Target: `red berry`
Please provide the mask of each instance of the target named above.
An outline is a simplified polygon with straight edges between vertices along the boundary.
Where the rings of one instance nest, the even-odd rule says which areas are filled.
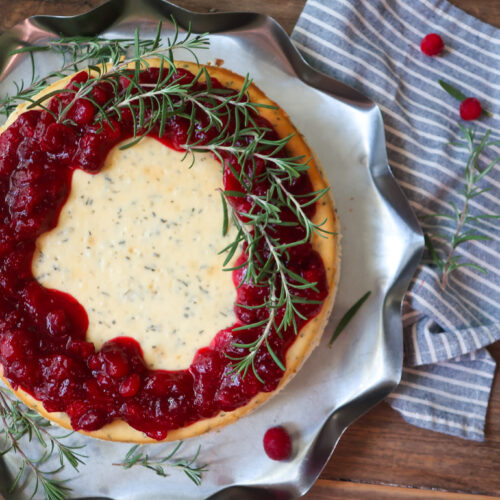
[[[63,150],[73,151],[76,146],[76,135],[70,127],[57,123],[53,123],[47,127],[44,135],[41,139],[40,145],[43,151],[54,153],[59,153]]]
[[[267,430],[264,436],[263,441],[264,449],[269,458],[273,460],[285,460],[290,457],[292,449],[291,438],[287,431],[282,426],[277,426]]]
[[[460,111],[460,115],[463,120],[473,120],[479,118],[482,112],[482,107],[480,101],[477,99],[472,97],[468,97],[461,102],[459,110]]]
[[[62,309],[56,309],[56,310],[49,312],[46,317],[46,323],[47,329],[51,335],[56,336],[62,335],[67,332],[68,324],[68,319],[64,310]]]
[[[123,377],[128,374],[129,370],[129,364],[127,359],[124,353],[120,350],[108,350],[102,352],[102,356],[105,361],[105,374],[113,378],[119,378]]]
[[[81,98],[82,99],[77,99],[73,105],[68,112],[68,117],[76,123],[81,126],[85,125],[91,122],[94,117],[95,111],[94,105],[89,100]]]
[[[119,387],[119,393],[124,397],[131,397],[137,394],[141,384],[141,380],[138,374],[134,373],[125,378]]]
[[[427,35],[422,39],[420,44],[421,50],[425,55],[430,56],[434,56],[439,54],[443,51],[444,47],[444,43],[442,39],[437,33],[432,33]]]

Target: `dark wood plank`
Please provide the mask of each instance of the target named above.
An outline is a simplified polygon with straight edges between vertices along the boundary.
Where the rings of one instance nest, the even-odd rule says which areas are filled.
[[[500,27],[500,1],[496,0],[451,0],[451,3],[462,9],[469,14],[497,27]]]
[[[60,15],[69,16],[79,14],[87,11],[103,3],[103,0],[26,0],[19,1],[13,0],[0,0],[0,6],[2,14],[0,17],[0,31],[3,31],[22,21],[27,17],[35,15]]]
[[[392,485],[377,485],[344,481],[337,481],[325,480],[319,479],[307,496],[307,500],[400,500],[403,498],[406,500],[493,500],[499,498],[496,496],[456,493],[436,490],[419,489],[403,487],[399,487]]]
[[[260,0],[176,0],[176,4],[184,8],[199,12],[232,11],[251,11],[266,14],[275,18],[285,29],[290,34],[305,3],[305,0],[282,0],[278,1]],[[26,0],[20,1],[0,0],[0,6],[4,7],[2,16],[0,20],[0,31],[7,29],[30,15],[42,14],[53,15],[75,15],[86,11],[103,3],[103,0]],[[494,0],[452,0],[452,3],[480,19],[493,25],[500,26],[500,1]]]

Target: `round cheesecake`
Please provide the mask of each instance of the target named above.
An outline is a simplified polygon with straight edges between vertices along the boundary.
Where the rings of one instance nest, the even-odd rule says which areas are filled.
[[[324,237],[314,233],[308,243],[290,251],[289,260],[306,280],[321,283],[296,332],[287,331],[275,336],[285,371],[262,355],[261,372],[269,378],[261,381],[249,370],[245,375],[229,371],[234,344],[246,339],[247,331],[237,328],[256,319],[255,298],[265,291],[243,284],[245,248],[238,250],[226,266],[236,270],[224,271],[225,249],[238,231],[232,223],[224,235],[220,193],[228,188],[230,172],[211,152],[195,153],[192,165],[177,141],[178,123],[173,121],[165,139],[153,133],[128,149],[120,149],[130,135],[119,121],[104,131],[91,129],[83,110],[75,117],[74,148],[63,131],[51,141],[37,132],[44,117],[22,105],[10,116],[0,140],[0,158],[12,157],[10,142],[17,142],[16,158],[23,165],[11,168],[4,204],[10,209],[12,233],[32,235],[32,246],[19,237],[12,249],[0,253],[3,270],[21,254],[30,262],[20,285],[12,285],[11,298],[0,304],[0,357],[5,381],[26,404],[59,425],[102,439],[140,443],[186,439],[238,420],[277,393],[291,379],[320,340],[334,302],[339,274],[339,228],[331,194],[320,197],[311,209],[313,223],[323,223]],[[38,159],[18,142],[32,144],[40,141],[50,173],[66,183],[56,195],[60,208],[48,223],[30,234],[29,217],[11,192],[22,172],[31,188],[39,184],[31,170]],[[314,156],[286,113],[252,83],[247,90],[250,102],[258,104],[258,117],[277,139],[293,135],[286,145],[286,157],[301,157],[309,166],[296,192],[317,192],[329,186]],[[239,91],[244,84],[244,78],[218,66],[205,66],[212,81],[222,88]],[[144,423],[155,410],[168,419],[168,405],[175,404],[175,415],[183,415],[164,429],[156,416],[154,426]],[[99,410],[85,414],[87,404],[109,409],[111,394],[118,401],[112,421],[99,421]],[[182,75],[198,74],[199,65],[178,61],[177,66]],[[67,87],[75,79],[73,75],[50,86],[44,93]],[[26,327],[14,328],[12,317],[20,311],[27,316]],[[23,347],[36,361],[27,366],[16,354]],[[93,145],[100,132],[112,138],[100,149]],[[37,342],[36,324],[47,340]],[[23,368],[33,382],[25,386]],[[67,411],[57,411],[64,401],[69,401]],[[50,187],[45,186],[45,197],[51,194]],[[153,60],[149,73],[159,64]],[[19,188],[17,198],[27,195]],[[240,306],[247,296],[247,308]],[[15,133],[22,137],[9,139]]]

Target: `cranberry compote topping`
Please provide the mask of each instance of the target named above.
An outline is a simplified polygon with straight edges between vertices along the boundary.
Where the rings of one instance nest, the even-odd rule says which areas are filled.
[[[233,331],[236,326],[254,323],[266,318],[268,313],[264,308],[235,307],[237,323],[215,335],[210,345],[199,350],[188,369],[176,371],[151,370],[146,367],[141,349],[137,342],[127,337],[118,337],[108,342],[96,353],[93,343],[86,342],[88,319],[84,308],[72,297],[60,291],[45,289],[32,277],[31,264],[37,237],[56,226],[59,214],[68,196],[73,172],[77,167],[95,175],[101,170],[107,154],[117,143],[131,137],[135,128],[130,110],[124,110],[120,120],[105,121],[102,126],[94,124],[95,110],[91,100],[79,99],[66,112],[67,120],[60,124],[54,117],[69,105],[74,92],[61,92],[48,103],[48,110],[34,110],[24,113],[0,135],[0,362],[5,376],[15,388],[20,387],[41,401],[48,411],[62,411],[68,414],[74,429],[95,430],[117,418],[123,419],[135,428],[158,440],[166,437],[168,431],[246,404],[258,392],[275,390],[283,374],[267,350],[262,347],[255,359],[257,378],[251,369],[245,377],[232,373],[231,359],[245,353],[233,343],[248,344],[262,333],[262,327]],[[309,318],[317,314],[327,293],[326,277],[321,257],[306,243],[289,250],[287,264],[295,273],[318,285],[301,293],[316,303],[298,304],[300,313]],[[188,138],[189,122],[185,117],[168,117],[162,138],[155,129],[149,134],[169,147],[180,151]],[[267,288],[247,283],[237,288],[237,303],[252,306],[262,304],[269,292]],[[269,334],[268,341],[275,354],[284,364],[286,351],[295,339],[295,332],[290,329]],[[204,116],[197,109],[193,133],[195,142],[203,144],[215,136]],[[300,226],[280,226],[275,229],[273,237],[285,243],[303,239],[304,233]],[[102,107],[113,99],[113,88],[99,83],[92,92],[92,100]],[[262,160],[240,166],[234,157],[225,158],[236,172],[245,169],[258,176],[266,167]],[[294,194],[303,194],[313,190],[309,178],[304,175],[286,187]],[[226,190],[244,191],[233,171],[226,166],[222,180]],[[163,78],[158,69],[150,68],[141,74],[140,81],[144,84]],[[269,186],[263,175],[253,184],[253,193],[259,195],[265,193]],[[240,210],[250,210],[252,200],[237,196],[230,201]],[[192,81],[194,75],[180,68],[173,78],[183,83]],[[276,135],[269,123],[259,116],[254,116],[255,121],[267,129],[268,139],[275,139]],[[78,73],[68,86],[75,89],[89,78],[86,73]],[[240,285],[245,273],[244,267],[232,273],[235,286]],[[282,218],[293,220],[293,215],[283,208]],[[310,217],[316,208],[313,203],[306,209]],[[123,76],[119,83],[125,88],[130,82]],[[213,79],[212,88],[221,88],[220,83]],[[306,323],[297,317],[298,329]],[[276,317],[279,322],[284,312],[279,310]],[[191,116],[191,109],[185,109],[184,116]],[[203,84],[197,83],[192,89],[201,89]],[[243,253],[239,263],[247,259]]]

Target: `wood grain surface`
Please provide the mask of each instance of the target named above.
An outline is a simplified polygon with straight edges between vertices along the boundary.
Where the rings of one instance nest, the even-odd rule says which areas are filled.
[[[500,375],[497,370],[488,414],[486,429],[486,440],[481,443],[464,440],[407,425],[402,418],[385,403],[380,404],[350,427],[342,438],[332,458],[311,491],[304,497],[308,500],[373,500],[392,499],[483,500],[500,497]],[[251,11],[272,15],[290,34],[306,0],[176,0],[179,6],[199,12],[220,11]],[[5,30],[29,16],[38,14],[61,15],[75,15],[102,4],[104,0],[0,0],[0,32]],[[500,27],[500,0],[451,0],[453,4],[488,23]],[[489,349],[496,360],[500,363],[500,341]]]

